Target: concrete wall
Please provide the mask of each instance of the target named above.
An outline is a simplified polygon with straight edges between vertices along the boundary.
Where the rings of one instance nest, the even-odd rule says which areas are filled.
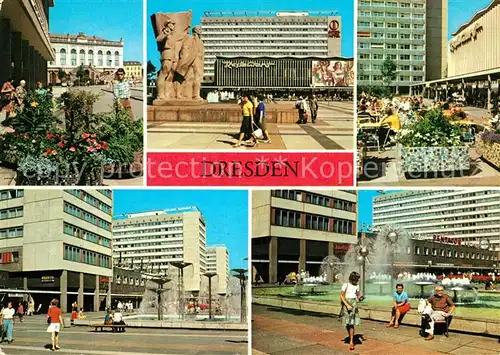
[[[190,212],[184,214],[183,236],[184,262],[191,263],[193,264],[185,268],[184,271],[184,286],[186,291],[194,292],[198,292],[200,288],[201,277],[200,272],[205,272],[205,270],[201,270],[201,260],[200,249],[201,245],[200,240],[200,224],[199,220],[201,216],[201,212]]]
[[[270,190],[256,190],[251,192],[252,204],[252,238],[261,237],[266,237],[271,235],[271,194]]]
[[[448,0],[428,0],[427,5],[426,22],[427,20],[426,29],[426,80],[436,80],[444,77],[446,69],[447,53],[448,9]]]

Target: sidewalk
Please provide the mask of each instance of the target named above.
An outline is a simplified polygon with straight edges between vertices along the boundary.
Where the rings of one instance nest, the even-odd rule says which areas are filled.
[[[327,315],[314,315],[303,312],[289,311],[261,306],[253,305],[252,324],[252,348],[256,350],[255,354],[278,354],[282,355],[303,354],[319,355],[348,354],[405,355],[460,354],[472,355],[473,354],[492,355],[500,353],[500,345],[496,338],[492,338],[451,332],[449,338],[438,334],[433,341],[425,341],[418,333],[418,328],[414,327],[404,326],[398,329],[386,328],[385,323],[363,320],[361,326],[355,332],[363,335],[364,339],[357,339],[355,351],[348,351],[348,344],[343,342],[347,333],[338,317]]]

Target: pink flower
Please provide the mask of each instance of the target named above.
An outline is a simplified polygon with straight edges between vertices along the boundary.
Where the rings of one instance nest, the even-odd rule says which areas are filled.
[[[69,151],[74,152],[76,151],[76,147],[72,146],[69,148]]]
[[[61,148],[65,147],[64,146],[64,144],[61,140],[57,145]]]
[[[82,139],[86,139],[91,136],[89,135],[91,134],[86,133],[82,133]]]
[[[47,140],[50,140],[54,138],[55,136],[55,134],[51,133],[49,133],[46,137]]]
[[[103,147],[99,144],[96,144],[95,146],[97,150],[101,149]]]
[[[95,139],[96,138],[96,134],[91,134],[90,137]]]
[[[52,150],[52,154],[51,152],[52,155],[57,155],[57,151],[56,150]]]
[[[96,149],[92,146],[90,146],[87,148],[89,152],[92,152]]]
[[[102,143],[102,148],[107,151],[109,149],[109,145],[105,142]]]

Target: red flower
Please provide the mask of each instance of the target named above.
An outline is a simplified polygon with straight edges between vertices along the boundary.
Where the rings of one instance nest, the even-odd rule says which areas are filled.
[[[105,142],[102,143],[102,148],[107,151],[109,149],[109,145]]]
[[[55,134],[51,133],[49,133],[46,137],[47,140],[52,140],[55,136]]]
[[[95,139],[96,138],[96,134],[91,134],[91,136],[90,137]]]
[[[92,146],[90,146],[87,148],[89,152],[92,152],[96,149]]]
[[[89,144],[91,144],[92,140],[89,138],[85,140],[87,141],[86,142]]]
[[[95,146],[97,150],[101,149],[103,147],[99,144],[96,144]]]
[[[61,141],[57,144],[60,148],[63,148],[65,144]]]
[[[52,150],[49,148],[47,148],[45,152],[46,154],[50,154]]]
[[[91,134],[86,133],[82,133],[82,139],[86,139],[91,136],[89,135]]]
[[[74,152],[76,151],[76,147],[72,146],[69,148],[69,151]]]

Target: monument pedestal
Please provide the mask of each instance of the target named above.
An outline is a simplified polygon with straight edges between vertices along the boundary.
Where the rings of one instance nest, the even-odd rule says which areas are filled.
[[[153,101],[153,106],[177,106],[181,107],[190,106],[199,106],[203,105],[208,104],[208,101],[202,99],[198,100],[180,99],[157,99]]]

